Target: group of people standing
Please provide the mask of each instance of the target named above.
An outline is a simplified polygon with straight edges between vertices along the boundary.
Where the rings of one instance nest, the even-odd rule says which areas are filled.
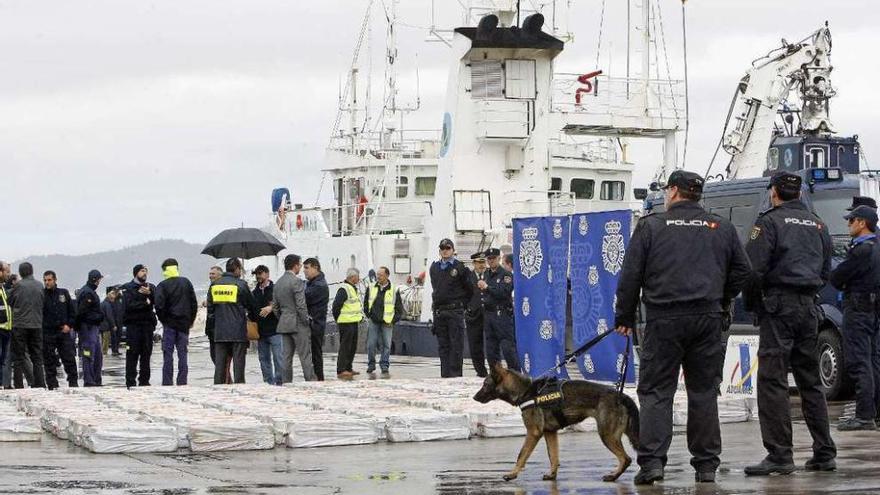
[[[829,281],[843,293],[845,349],[858,394],[856,418],[839,423],[839,430],[873,429],[880,388],[877,293],[880,288],[880,248],[876,247],[877,207],[869,198],[856,198],[846,216],[853,239],[846,260],[831,270],[832,244],[827,225],[800,201],[802,177],[782,171],[771,177],[768,187],[772,207],[758,216],[744,249],[729,220],[706,211],[700,204],[704,181],[698,174],[679,170],[672,173],[665,188],[665,211],[648,214],[638,222],[628,247],[616,297],[615,328],[628,336],[635,327],[638,304],[644,304],[646,325],[641,343],[641,364],[638,388],[641,425],[637,460],[641,469],[633,481],[640,485],[662,480],[672,437],[672,405],[682,367],[688,398],[688,443],[697,482],[714,482],[722,451],[717,402],[733,299],[742,291],[745,309],[755,314],[760,327],[757,397],[761,435],[767,454],[762,461],[744,468],[746,476],[794,473],[788,374],[790,367],[798,389],[804,419],[812,437],[812,457],[803,465],[807,471],[835,471],[837,449],[831,437],[827,406],[819,377],[817,292]]]
[[[124,285],[108,288],[103,302],[97,293],[104,276],[97,270],[90,270],[86,284],[72,296],[68,290],[58,286],[56,273],[50,270],[43,273],[43,284],[35,279],[32,263],[24,262],[19,265],[19,280],[14,280],[8,263],[0,262],[0,366],[4,388],[23,388],[25,381],[30,387],[58,389],[58,367],[63,366],[69,387],[79,386],[80,373],[84,386],[102,386],[103,357],[109,352],[118,357],[120,341],[126,341],[126,383],[128,387],[150,385],[150,361],[157,322],[163,323],[163,385],[173,384],[173,350],[177,348],[179,367],[176,384],[187,384],[187,336],[196,318],[197,304],[195,292],[189,280],[180,276],[177,261],[169,257],[162,265],[164,280],[156,286],[147,282],[148,269],[140,263],[133,268],[133,279]],[[80,359],[80,368],[76,362],[77,353]]]

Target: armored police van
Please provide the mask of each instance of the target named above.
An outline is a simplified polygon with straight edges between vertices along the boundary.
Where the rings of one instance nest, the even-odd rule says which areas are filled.
[[[845,174],[843,170],[836,168],[817,168],[797,171],[804,179],[801,201],[827,224],[834,246],[833,267],[844,258],[850,238],[847,223],[843,218],[854,197],[860,194],[859,175]],[[730,220],[736,228],[741,241],[744,245],[758,215],[771,207],[768,188],[769,177],[709,182],[705,184],[702,202],[706,210]],[[817,302],[820,317],[818,343],[820,375],[828,399],[841,398],[851,393],[852,388],[845,371],[845,360],[842,341],[842,296],[829,284],[821,289]],[[744,311],[741,296],[735,301],[735,311],[730,335],[759,335],[759,330],[754,315]],[[663,191],[652,191],[645,200],[645,211],[663,211]]]

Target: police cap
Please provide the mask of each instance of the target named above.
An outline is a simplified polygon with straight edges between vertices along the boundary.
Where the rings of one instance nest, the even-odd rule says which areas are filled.
[[[799,192],[802,184],[802,178],[798,175],[787,172],[778,172],[771,177],[767,189],[775,187],[779,190],[789,192]]]
[[[693,172],[678,169],[674,171],[669,177],[664,189],[675,186],[682,190],[700,194],[702,192],[705,181],[701,176]]]
[[[865,196],[856,196],[852,198],[852,205],[846,211],[852,211],[860,206],[866,206],[875,209],[877,208],[877,204],[874,198],[869,197]]]
[[[876,226],[878,221],[878,216],[876,210],[868,206],[863,205],[855,208],[843,218],[847,220],[857,219],[861,219],[865,220],[867,227],[872,231],[876,230]]]
[[[447,248],[452,249],[454,248],[454,244],[452,240],[448,238],[445,238],[441,240],[439,244],[439,248],[442,249]]]
[[[496,248],[490,248],[485,251],[485,257],[488,258],[498,257],[502,254],[501,253],[500,249]]]
[[[470,258],[474,261],[485,261],[486,257],[484,252],[478,252],[473,254],[472,254]]]

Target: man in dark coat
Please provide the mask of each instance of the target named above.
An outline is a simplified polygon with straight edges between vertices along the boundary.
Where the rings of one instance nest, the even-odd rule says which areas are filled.
[[[311,332],[311,353],[315,374],[318,381],[324,381],[323,360],[323,347],[329,301],[329,288],[325,276],[321,270],[320,262],[315,258],[309,258],[305,260],[303,270],[307,280],[305,294]]]
[[[155,307],[157,316],[163,325],[162,349],[163,353],[163,374],[162,385],[173,385],[174,353],[176,348],[178,356],[178,366],[177,385],[186,385],[188,377],[188,350],[189,330],[194,324],[198,308],[198,304],[192,283],[185,277],[180,276],[178,262],[172,258],[168,258],[162,264],[164,280],[156,287]]]
[[[126,330],[128,348],[126,354],[126,387],[143,386],[149,386],[151,374],[150,366],[153,344],[153,337],[157,321],[154,309],[156,286],[147,282],[148,269],[143,265],[138,263],[133,269],[133,280],[122,287],[122,291],[125,304],[124,323]]]
[[[56,359],[59,355],[67,377],[69,387],[76,387],[78,383],[78,376],[76,360],[76,348],[73,330],[75,328],[76,310],[72,299],[67,289],[57,287],[57,278],[54,271],[46,271],[43,276],[44,288],[43,325],[43,346],[47,385],[50,390],[58,388]]]
[[[84,387],[102,386],[101,372],[102,374],[103,357],[101,351],[100,326],[104,318],[97,290],[103,277],[98,270],[91,270],[88,275],[88,281],[78,292],[76,319],[79,341],[79,347],[82,364]]]

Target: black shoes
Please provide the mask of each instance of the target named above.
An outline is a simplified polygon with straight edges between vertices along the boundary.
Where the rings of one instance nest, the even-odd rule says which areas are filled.
[[[856,417],[852,417],[840,421],[837,426],[838,431],[873,431],[877,429],[874,419],[860,419]]]
[[[698,483],[715,483],[715,477],[716,473],[713,471],[708,471],[704,472],[695,472],[695,481]]]
[[[758,464],[747,466],[744,470],[745,476],[768,476],[772,474],[776,474],[787,475],[793,473],[796,469],[795,465],[791,462],[787,463],[778,463],[765,459]]]
[[[653,470],[640,469],[638,473],[635,476],[633,481],[635,485],[652,485],[655,481],[659,481],[664,479],[664,473],[662,469],[651,469]]]
[[[805,462],[805,471],[820,471],[825,472],[832,471],[836,470],[836,463],[835,459],[830,459],[822,461],[816,460],[814,456]]]

